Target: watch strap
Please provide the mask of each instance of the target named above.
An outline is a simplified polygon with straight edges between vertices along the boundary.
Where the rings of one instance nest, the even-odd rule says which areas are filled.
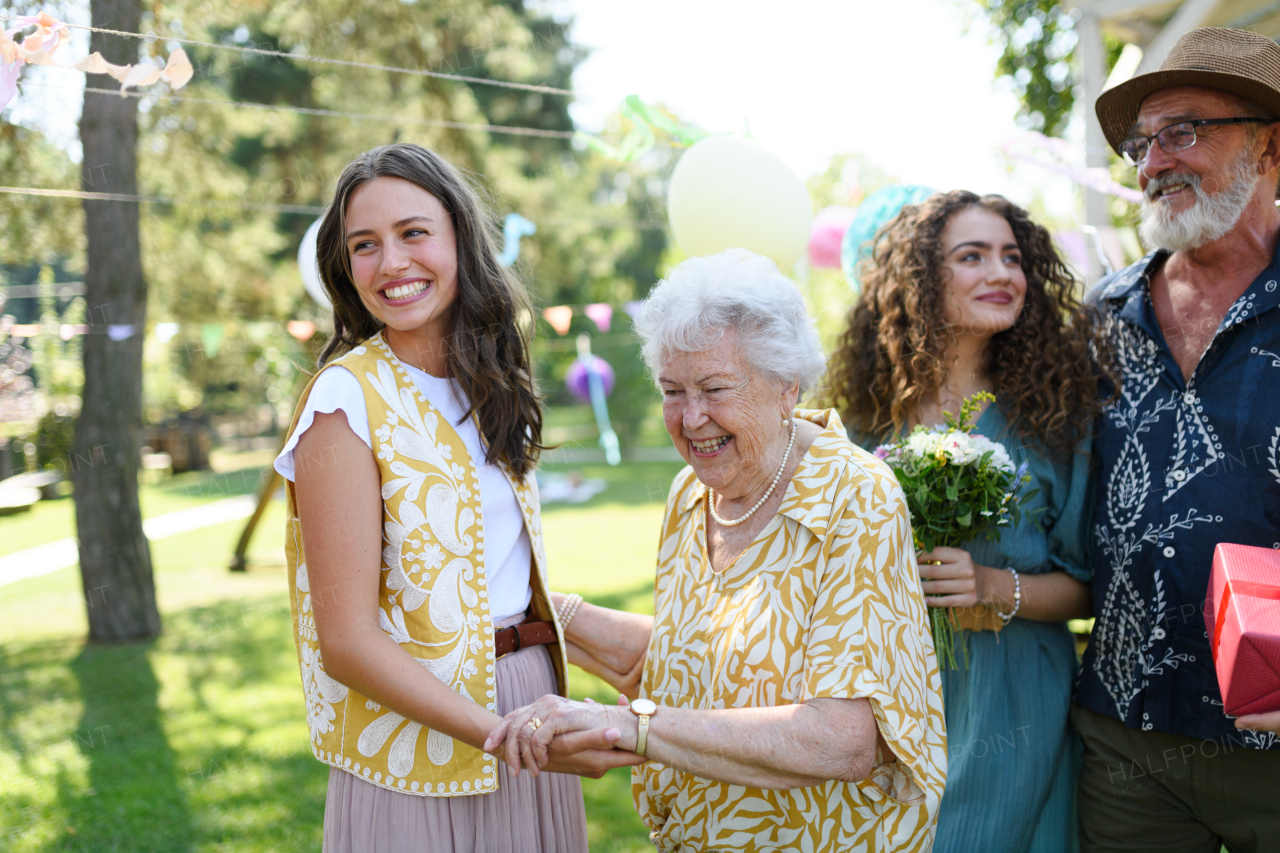
[[[638,715],[638,730],[635,754],[645,758],[647,747],[647,738],[650,720],[650,715]]]

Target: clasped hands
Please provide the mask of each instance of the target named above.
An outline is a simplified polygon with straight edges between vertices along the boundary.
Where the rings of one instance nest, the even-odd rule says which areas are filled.
[[[518,775],[522,767],[536,777],[540,771],[569,773],[599,779],[609,769],[643,763],[646,759],[635,754],[637,719],[630,712],[626,698],[620,695],[618,706],[604,705],[589,699],[579,702],[554,695],[548,695],[510,713],[488,734],[483,751],[497,756],[506,762],[513,775]]]

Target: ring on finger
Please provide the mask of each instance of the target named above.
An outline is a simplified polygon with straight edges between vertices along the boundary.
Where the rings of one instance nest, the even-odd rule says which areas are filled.
[[[542,724],[541,718],[534,717],[526,723],[526,727],[530,728],[532,731],[536,731]]]

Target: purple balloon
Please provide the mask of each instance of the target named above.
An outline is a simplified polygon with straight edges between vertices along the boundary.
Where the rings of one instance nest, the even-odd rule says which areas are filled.
[[[584,402],[590,402],[590,383],[588,366],[583,358],[578,358],[572,364],[567,372],[565,382],[568,389],[574,396]],[[604,391],[606,398],[610,395],[615,385],[615,373],[608,363],[598,356],[592,355],[591,360],[593,366],[602,379]]]

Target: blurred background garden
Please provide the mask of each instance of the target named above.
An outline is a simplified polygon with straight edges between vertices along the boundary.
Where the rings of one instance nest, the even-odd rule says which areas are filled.
[[[550,445],[540,472],[552,585],[616,608],[652,609],[652,561],[667,488],[681,465],[662,426],[658,397],[640,362],[628,312],[683,255],[667,218],[672,174],[686,148],[710,134],[754,138],[803,180],[809,203],[802,256],[786,269],[799,282],[830,345],[858,291],[846,271],[854,222],[930,188],[1005,192],[1053,230],[1084,282],[1139,256],[1131,173],[1098,141],[1085,108],[1103,85],[1157,59],[1171,29],[1203,24],[1272,27],[1277,4],[921,0],[799,4],[785,11],[758,4],[660,3],[629,10],[566,0],[226,1],[83,0],[37,3],[0,3],[4,30],[19,42],[41,26],[15,17],[43,13],[73,26],[60,64],[105,48],[111,61],[163,66],[180,47],[190,61],[190,81],[167,77],[117,96],[118,81],[32,62],[22,69],[13,98],[0,97],[0,851],[286,851],[319,849],[327,769],[310,756],[286,593],[283,504],[269,468],[332,320],[304,286],[298,251],[344,164],[359,151],[394,140],[431,146],[471,175],[501,223],[533,223],[505,247],[535,300],[533,344]],[[593,851],[647,850],[624,770],[584,783]],[[606,362],[612,377],[605,424],[568,375],[586,349]],[[132,511],[140,559],[82,555]],[[99,119],[126,116],[137,133],[126,162],[104,154]],[[86,383],[107,340],[135,349],[133,367]],[[139,271],[123,283],[102,276],[102,258],[131,245]],[[612,701],[603,683],[575,672],[572,693]],[[88,24],[150,35],[139,40],[88,34]],[[609,464],[608,428],[616,433],[620,464]],[[125,302],[133,315],[107,316]]]

